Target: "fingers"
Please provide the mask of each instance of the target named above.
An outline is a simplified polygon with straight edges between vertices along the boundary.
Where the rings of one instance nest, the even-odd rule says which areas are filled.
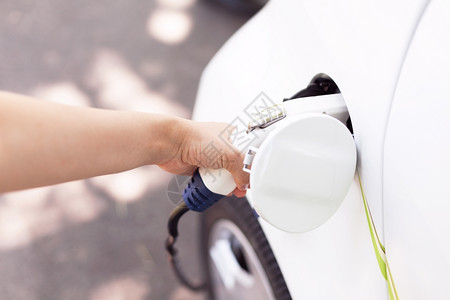
[[[222,157],[221,167],[225,168],[232,174],[236,184],[237,188],[233,192],[234,196],[241,197],[245,196],[247,189],[249,185],[249,174],[242,170],[243,166],[244,154],[239,152],[237,148],[232,145],[231,141],[226,145],[224,145],[224,149],[221,150],[224,151],[224,155]],[[230,137],[237,128],[224,123],[220,125],[226,126],[227,137],[228,141]]]
[[[249,185],[249,174],[245,172],[240,169],[240,170],[233,172],[232,173],[233,176],[237,187],[240,191],[246,191]]]
[[[189,139],[185,140],[184,151],[179,152],[183,154],[180,160],[186,164],[200,167],[216,169],[225,168],[232,174],[237,187],[233,194],[239,197],[244,197],[249,182],[249,174],[242,170],[243,165],[244,155],[230,142],[230,137],[236,129],[235,127],[225,123],[210,123],[190,122],[193,129],[190,133]]]
[[[243,164],[244,154],[240,153],[237,150],[233,151],[229,151],[227,154],[227,159],[223,166],[225,168],[232,174],[236,184],[237,189],[232,193],[239,197],[243,197],[244,196],[249,185],[249,174],[242,170]]]
[[[241,198],[245,196],[246,195],[246,191],[239,190],[237,187],[232,193],[235,196]]]

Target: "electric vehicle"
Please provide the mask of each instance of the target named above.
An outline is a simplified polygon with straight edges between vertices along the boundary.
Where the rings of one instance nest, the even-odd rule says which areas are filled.
[[[251,186],[245,199],[225,198],[202,213],[202,243],[211,299],[448,299],[450,292],[450,183],[450,98],[447,87],[450,83],[450,2],[445,0],[379,1],[340,1],[272,0],[233,36],[214,57],[203,72],[192,119],[199,121],[231,122],[262,93],[275,104],[307,87],[312,78],[325,78],[336,85],[345,102],[352,123],[345,125],[352,131],[357,151],[357,165],[350,187],[341,205],[328,220],[313,230],[297,233],[283,231],[256,214],[253,209],[255,190]],[[296,172],[288,168],[278,171],[286,178],[296,178]],[[319,85],[308,96],[322,93],[324,89]],[[273,197],[273,208],[281,204]]]

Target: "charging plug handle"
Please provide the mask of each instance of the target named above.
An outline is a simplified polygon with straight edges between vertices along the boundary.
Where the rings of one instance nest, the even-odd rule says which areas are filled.
[[[187,185],[183,193],[183,199],[187,207],[191,210],[199,212],[202,212],[224,197],[224,195],[214,193],[207,188],[203,181],[201,177],[198,168],[192,177],[190,181]]]

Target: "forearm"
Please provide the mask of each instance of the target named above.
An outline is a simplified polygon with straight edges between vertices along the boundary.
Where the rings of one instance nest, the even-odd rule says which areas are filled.
[[[171,123],[180,123],[180,119],[160,115],[129,112],[112,111],[68,106],[36,100],[22,96],[6,93],[0,93],[0,192],[46,185],[124,171],[147,164],[157,164],[168,159],[179,141],[179,133],[175,131],[182,128]]]

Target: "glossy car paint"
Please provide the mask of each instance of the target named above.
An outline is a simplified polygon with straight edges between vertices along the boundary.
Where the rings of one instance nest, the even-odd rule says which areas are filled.
[[[450,226],[447,216],[450,211],[448,197],[450,138],[450,104],[447,93],[450,45],[448,30],[449,3],[445,1],[320,1],[271,0],[266,7],[231,38],[205,69],[200,86],[193,118],[197,120],[231,122],[262,91],[276,103],[302,89],[314,75],[322,72],[331,76],[338,85],[347,104],[353,125],[358,154],[358,169],[378,233],[386,248],[388,258],[400,298],[411,299],[435,299],[450,294],[450,258],[448,254]],[[364,212],[359,185],[356,178],[340,209],[327,223],[308,233],[294,234],[283,232],[260,220],[294,299],[388,299],[386,283],[378,268]],[[251,189],[248,194],[251,203]]]

